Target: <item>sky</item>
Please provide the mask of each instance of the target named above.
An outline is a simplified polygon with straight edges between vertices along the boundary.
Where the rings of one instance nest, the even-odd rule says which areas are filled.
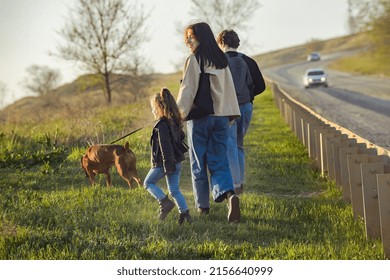
[[[22,82],[27,76],[26,68],[34,64],[59,70],[61,74],[61,84],[71,82],[84,73],[73,64],[49,55],[49,51],[54,53],[62,37],[57,33],[65,23],[69,14],[69,10],[77,0],[0,0],[0,83],[6,86],[6,95],[0,96],[0,107],[7,105],[25,96],[33,95],[24,89]],[[348,35],[347,14],[347,0],[259,0],[261,7],[254,12],[248,23],[248,29],[242,36],[242,45],[238,50],[249,55],[255,55],[302,44],[314,39],[322,40]],[[142,52],[157,73],[171,73],[176,71],[177,60],[184,54],[178,54],[179,45],[183,43],[183,35],[177,32],[177,25],[184,27],[188,24],[201,19],[189,17],[189,12],[192,6],[190,0],[143,0],[137,2],[144,6],[145,11],[151,11],[147,23],[149,41],[142,46]]]

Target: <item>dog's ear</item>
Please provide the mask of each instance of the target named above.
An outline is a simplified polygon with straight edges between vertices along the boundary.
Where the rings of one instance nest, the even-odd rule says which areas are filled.
[[[125,150],[129,150],[129,143],[127,140],[124,147],[125,147]]]

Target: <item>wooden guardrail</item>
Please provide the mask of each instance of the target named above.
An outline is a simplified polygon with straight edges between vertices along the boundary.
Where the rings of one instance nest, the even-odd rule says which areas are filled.
[[[371,239],[377,238],[381,240],[386,258],[390,258],[390,151],[376,145],[348,130],[324,118],[303,104],[295,100],[275,83],[267,80],[272,89],[275,102],[287,124],[307,149],[310,157],[323,175],[334,181],[342,188],[343,198],[346,202],[352,204],[353,214],[356,219],[363,217],[366,231],[366,238]]]

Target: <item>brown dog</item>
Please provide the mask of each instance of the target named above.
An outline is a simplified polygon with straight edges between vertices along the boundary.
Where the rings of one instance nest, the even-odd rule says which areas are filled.
[[[137,182],[138,186],[142,186],[142,182],[138,175],[136,167],[136,158],[134,153],[130,150],[128,141],[125,146],[119,145],[106,145],[102,144],[89,147],[81,160],[81,165],[92,186],[94,183],[94,178],[96,174],[104,173],[106,176],[107,187],[111,186],[111,177],[109,171],[110,168],[114,163],[120,176],[128,183],[129,187],[134,188],[131,183],[131,179]]]

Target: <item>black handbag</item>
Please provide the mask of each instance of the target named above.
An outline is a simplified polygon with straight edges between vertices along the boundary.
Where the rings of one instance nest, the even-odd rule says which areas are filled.
[[[200,59],[200,67],[201,71],[200,75],[199,86],[192,106],[186,120],[198,119],[209,115],[214,113],[213,102],[211,95],[210,82],[210,74],[205,72],[204,71],[203,59]]]

